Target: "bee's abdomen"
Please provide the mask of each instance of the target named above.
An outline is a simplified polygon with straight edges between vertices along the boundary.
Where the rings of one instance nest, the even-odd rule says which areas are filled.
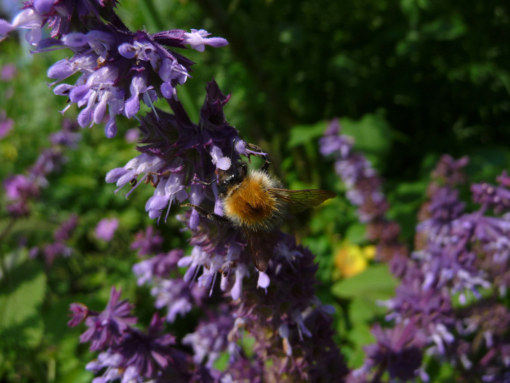
[[[271,181],[267,175],[263,174],[257,174],[246,178],[237,189],[224,200],[225,213],[237,226],[248,227],[253,230],[260,231],[271,231],[281,225],[285,208],[284,204],[269,193],[267,189],[271,184],[267,184]]]

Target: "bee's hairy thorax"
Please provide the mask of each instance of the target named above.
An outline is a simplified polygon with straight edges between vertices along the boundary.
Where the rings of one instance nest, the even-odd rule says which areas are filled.
[[[268,174],[262,171],[251,171],[240,183],[229,190],[223,201],[225,213],[236,226],[256,231],[268,232],[276,229],[282,224],[284,216],[286,212],[286,204],[281,200],[276,198],[270,193],[268,189],[281,187],[280,182],[271,178]]]

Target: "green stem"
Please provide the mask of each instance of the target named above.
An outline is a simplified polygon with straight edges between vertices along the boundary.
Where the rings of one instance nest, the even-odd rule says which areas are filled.
[[[4,263],[5,257],[4,253],[2,249],[2,245],[5,239],[12,229],[17,220],[17,218],[13,217],[11,217],[9,222],[0,235],[0,269],[1,277],[2,279],[6,278],[6,272]]]

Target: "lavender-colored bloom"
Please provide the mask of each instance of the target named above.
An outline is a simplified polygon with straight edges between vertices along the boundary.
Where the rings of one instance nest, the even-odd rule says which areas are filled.
[[[332,338],[330,307],[321,304],[315,296],[315,275],[317,267],[314,263],[314,258],[309,250],[296,244],[292,236],[281,234],[277,245],[280,250],[276,251],[266,272],[271,281],[267,289],[257,289],[254,282],[259,276],[252,276],[245,284],[241,299],[237,302],[234,315],[237,319],[229,337],[236,340],[241,334],[240,329],[245,329],[255,337],[254,354],[265,362],[264,376],[268,380],[281,378],[281,371],[286,370],[286,381],[342,381],[347,372],[344,362]],[[268,368],[267,361],[271,361],[272,366]],[[304,357],[295,359],[297,354]],[[273,329],[278,329],[277,335]]]
[[[53,263],[54,259],[58,256],[68,257],[73,253],[73,249],[64,243],[69,240],[73,233],[76,228],[78,221],[78,217],[75,215],[71,215],[69,219],[63,222],[59,227],[54,233],[55,242],[53,243],[47,244],[42,247],[42,254],[44,255],[46,263],[49,267]],[[39,254],[39,249],[35,247],[31,251],[31,258],[33,258]]]
[[[14,78],[17,74],[17,69],[15,65],[13,64],[4,64],[0,70],[0,79],[3,81],[8,82],[14,79]]]
[[[123,338],[126,331],[130,328],[129,326],[136,323],[136,318],[130,316],[132,305],[125,300],[119,302],[121,291],[112,287],[111,292],[110,300],[103,312],[93,315],[88,316],[85,323],[89,329],[84,332],[80,337],[80,342],[91,342],[90,350],[92,351],[105,349],[108,346],[119,344]]]
[[[175,337],[169,334],[160,335],[163,329],[163,321],[156,313],[151,322],[148,333],[144,333],[136,329],[132,329],[123,336],[122,341],[117,344],[112,350],[123,358],[120,367],[134,368],[139,376],[148,377],[156,377],[158,370],[165,370],[171,365],[179,369],[183,369],[184,365],[178,365],[186,361],[184,355],[171,347],[175,342]]]
[[[229,99],[221,93],[216,83],[212,82],[207,87],[207,97],[201,112],[201,119],[199,125],[192,124],[178,101],[173,101],[175,116],[158,110],[158,117],[152,112],[142,119],[141,129],[145,136],[139,148],[142,154],[128,162],[123,168],[114,169],[107,174],[105,181],[118,184],[118,190],[129,183],[137,182],[128,195],[144,181],[148,180],[155,188],[154,195],[146,202],[146,210],[151,218],[167,218],[172,204],[179,204],[189,197],[196,202],[207,200],[219,201],[215,195],[216,185],[204,186],[194,181],[210,182],[216,166],[226,166],[222,153],[231,153],[234,140],[243,141],[238,138],[237,131],[226,122],[222,109]],[[197,227],[197,214],[193,213],[193,229]],[[185,190],[191,186],[191,195]],[[211,150],[215,157],[210,156]]]
[[[502,186],[493,186],[487,183],[482,183],[480,184],[475,184],[471,185],[471,190],[473,194],[473,201],[477,203],[481,204],[487,207],[493,208],[496,214],[506,211],[510,211],[510,190]]]
[[[160,254],[136,264],[133,267],[133,273],[138,277],[137,284],[142,285],[148,283],[154,283],[155,279],[168,277],[170,272],[176,269],[178,261],[183,257],[183,250],[173,250],[169,252]]]
[[[202,300],[205,296],[205,290],[195,284],[191,285],[187,282],[181,279],[160,279],[155,282],[154,286],[151,290],[151,294],[156,297],[155,307],[159,309],[163,308],[167,308],[166,320],[171,323],[175,321],[177,315],[184,315],[190,311],[194,305],[199,305]]]
[[[67,48],[73,52],[74,56],[55,63],[48,71],[48,77],[57,80],[54,85],[77,73],[82,73],[74,85],[60,84],[54,88],[55,94],[69,97],[70,102],[64,111],[75,102],[82,109],[77,120],[81,127],[91,126],[100,123],[108,113],[108,120],[105,127],[105,133],[108,138],[114,137],[118,131],[114,116],[123,115],[130,118],[136,115],[140,108],[140,100],[153,109],[159,89],[165,98],[176,99],[176,86],[184,84],[188,76],[193,62],[169,48],[185,48],[186,44],[200,51],[204,50],[205,45],[220,47],[228,44],[226,40],[221,38],[209,38],[209,33],[204,30],[192,30],[190,34],[183,30],[164,31],[151,35],[144,31],[130,32],[114,12],[115,2],[92,1],[38,0],[26,4],[23,11],[18,14],[11,23],[0,19],[0,38],[16,28],[28,29],[26,37],[29,42],[37,47],[35,52]],[[52,29],[51,38],[41,40],[41,28],[46,24]],[[71,31],[78,24],[78,31]],[[104,24],[102,20],[108,20],[108,24]]]
[[[55,240],[59,242],[63,242],[68,240],[72,234],[76,227],[78,222],[78,219],[77,215],[71,215],[69,219],[61,224],[61,226],[55,231],[54,236]]]
[[[422,347],[427,342],[425,338],[418,328],[417,329],[412,321],[406,325],[399,325],[392,329],[382,329],[378,324],[374,326],[372,331],[377,340],[377,344],[365,347],[367,358],[364,365],[359,369],[352,372],[347,380],[350,383],[365,381],[379,382],[384,372],[388,372],[391,380],[408,381],[416,378],[420,373],[420,368],[422,360]],[[371,374],[372,369],[376,369],[375,373]]]
[[[96,238],[103,240],[108,242],[112,240],[114,234],[117,229],[120,221],[116,218],[108,219],[105,218],[100,221],[96,227],[95,234]]]
[[[184,383],[190,381],[190,374],[187,370],[188,359],[184,353],[172,347],[175,342],[175,338],[169,334],[160,335],[162,328],[162,322],[156,313],[151,322],[148,334],[136,329],[130,328],[117,346],[111,348],[105,352],[100,353],[97,359],[87,364],[86,369],[96,373],[103,371],[102,376],[95,378],[93,382],[109,382],[119,380],[123,382],[141,382],[145,381],[158,382],[170,382]]]
[[[206,367],[211,368],[213,364],[222,352],[229,351],[233,361],[239,352],[237,344],[228,339],[231,331],[234,326],[234,319],[228,311],[227,306],[220,306],[218,314],[209,316],[206,320],[201,322],[194,333],[188,334],[182,340],[183,344],[189,345],[193,348],[194,356],[194,362],[197,364],[205,363],[207,359]]]
[[[128,130],[127,130],[124,137],[127,143],[134,143],[138,141],[139,139],[139,130],[137,129],[130,129]]]
[[[14,126],[14,120],[7,118],[5,111],[0,111],[0,139],[4,138],[13,128]]]
[[[152,226],[148,226],[145,232],[141,231],[135,235],[135,240],[130,247],[134,250],[138,249],[138,255],[141,256],[152,254],[155,254],[159,252],[164,239],[159,232],[155,231]]]

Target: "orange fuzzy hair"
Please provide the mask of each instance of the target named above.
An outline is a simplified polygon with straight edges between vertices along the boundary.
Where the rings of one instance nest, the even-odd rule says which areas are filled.
[[[237,226],[248,228],[255,231],[270,231],[277,227],[281,224],[285,210],[285,203],[275,198],[272,194],[268,192],[268,188],[280,187],[279,182],[272,179],[264,172],[260,171],[252,171],[238,186],[232,189],[224,200],[224,207],[225,215]]]

